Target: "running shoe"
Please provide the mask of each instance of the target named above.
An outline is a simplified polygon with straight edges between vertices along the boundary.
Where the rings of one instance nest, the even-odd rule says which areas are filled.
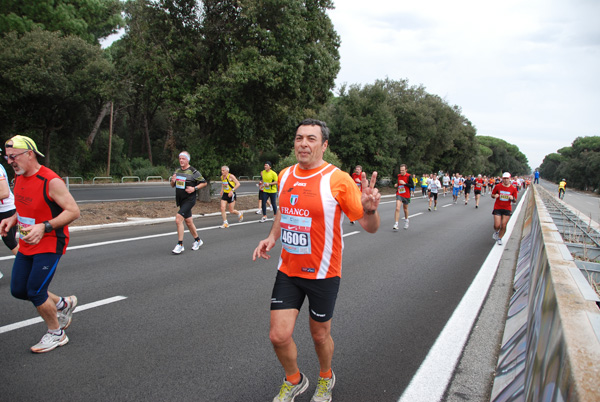
[[[494,235],[492,236],[494,240],[498,240],[499,236],[499,233],[500,232],[496,231],[492,234]]]
[[[184,251],[184,246],[178,243],[172,251],[173,254],[179,254]]]
[[[327,402],[332,401],[332,389],[334,388],[336,377],[332,370],[332,378],[327,378],[319,377],[317,386],[314,394],[310,402]]]
[[[255,213],[257,214],[261,214],[262,213],[262,209],[258,209]]]
[[[67,329],[70,325],[72,321],[72,316],[74,311],[78,304],[78,300],[76,296],[72,295],[74,296],[65,297],[64,301],[66,305],[63,309],[57,312],[57,316],[59,324],[59,329]]]
[[[302,380],[296,385],[293,385],[284,378],[284,381],[280,389],[279,393],[273,400],[273,402],[294,402],[295,397],[305,392],[308,387],[309,383],[307,377],[301,373]]]
[[[437,211],[437,206],[434,206],[434,211]]]
[[[33,346],[29,349],[34,353],[42,353],[51,351],[57,347],[65,345],[69,340],[64,331],[61,331],[61,335],[56,335],[48,332],[43,336],[39,343]]]
[[[243,212],[239,212],[238,216],[239,222],[242,222],[244,217],[244,216]]]
[[[500,245],[504,244],[502,243],[502,239],[500,238],[497,239],[497,244]]]
[[[263,223],[267,221],[267,217],[265,216],[263,216],[260,220],[261,223]]]
[[[478,205],[476,205],[475,207],[477,210],[478,206]]]
[[[428,207],[428,209],[431,213],[431,207]]]
[[[405,220],[404,229],[408,229],[409,227],[409,220],[407,219]]]
[[[0,272],[0,278],[4,277],[3,276],[2,272]]]
[[[228,228],[229,226],[227,221],[226,221],[218,228]]]
[[[200,240],[194,242],[192,246],[192,250],[195,251],[199,249],[203,244],[203,242],[200,238]]]
[[[274,209],[270,206],[269,206],[266,208],[268,211],[272,211]]]
[[[396,222],[393,227],[393,230],[398,230],[398,222]]]

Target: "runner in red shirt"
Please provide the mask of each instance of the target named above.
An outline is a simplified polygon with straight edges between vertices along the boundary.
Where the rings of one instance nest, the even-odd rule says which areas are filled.
[[[509,172],[505,172],[502,176],[502,182],[493,188],[491,197],[495,199],[494,209],[492,213],[494,217],[494,232],[493,237],[497,242],[498,245],[502,245],[502,238],[506,231],[506,226],[512,214],[512,203],[516,203],[518,193],[516,188],[511,183],[511,176]]]
[[[481,196],[482,191],[484,191],[485,185],[484,179],[483,179],[481,174],[479,174],[475,180],[474,183],[474,195],[476,203],[476,208],[478,208],[479,200]]]
[[[415,187],[411,175],[407,171],[406,165],[402,164],[400,167],[400,173],[398,176],[397,182],[394,186],[397,188],[396,197],[395,222],[392,230],[398,230],[398,224],[400,213],[400,205],[402,204],[404,212],[404,229],[408,229],[409,225],[409,213],[408,206],[410,203],[411,188]]]
[[[362,166],[360,165],[356,165],[354,173],[352,173],[352,178],[357,185],[359,190],[362,192],[362,182],[361,184]],[[356,221],[350,221],[350,225],[354,225]]]

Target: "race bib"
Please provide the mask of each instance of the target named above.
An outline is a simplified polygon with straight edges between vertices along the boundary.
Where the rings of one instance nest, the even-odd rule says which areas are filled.
[[[35,220],[34,218],[30,218],[24,217],[17,215],[17,229],[19,238],[23,238],[24,237],[28,234],[31,229],[31,226],[35,225]]]
[[[406,190],[404,185],[399,185],[398,188],[398,192],[399,194],[403,194],[407,191]]]
[[[175,187],[178,189],[185,189],[186,185],[185,187],[186,180],[185,176],[176,176]]]
[[[499,199],[502,201],[510,201],[509,197],[511,193],[509,192],[504,191],[500,191],[499,194],[500,195]]]
[[[311,254],[311,247],[310,230],[312,222],[312,218],[292,216],[282,214],[280,223],[281,229],[281,240],[283,249],[292,254]]]

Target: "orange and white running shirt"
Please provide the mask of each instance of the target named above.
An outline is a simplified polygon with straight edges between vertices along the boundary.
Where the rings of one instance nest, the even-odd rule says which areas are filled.
[[[342,221],[345,213],[352,222],[359,219],[364,215],[361,200],[361,193],[349,174],[328,163],[324,163],[320,167],[309,170],[300,169],[297,164],[282,170],[279,175],[279,203],[282,250],[277,269],[289,276],[311,279],[322,279],[341,276],[343,243]]]

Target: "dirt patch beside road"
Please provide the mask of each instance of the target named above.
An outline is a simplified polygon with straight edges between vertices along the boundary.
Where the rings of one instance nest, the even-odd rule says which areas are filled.
[[[74,222],[69,226],[82,226],[103,224],[119,222],[124,222],[131,218],[163,218],[172,217],[174,218],[179,208],[175,204],[175,200],[170,201],[134,201],[112,202],[81,204],[79,206],[81,213],[81,217]],[[213,199],[210,203],[197,202],[192,211],[193,215],[202,215],[216,212],[220,212],[220,200]],[[257,209],[258,205],[257,196],[240,196],[236,202],[235,208],[238,210]]]

